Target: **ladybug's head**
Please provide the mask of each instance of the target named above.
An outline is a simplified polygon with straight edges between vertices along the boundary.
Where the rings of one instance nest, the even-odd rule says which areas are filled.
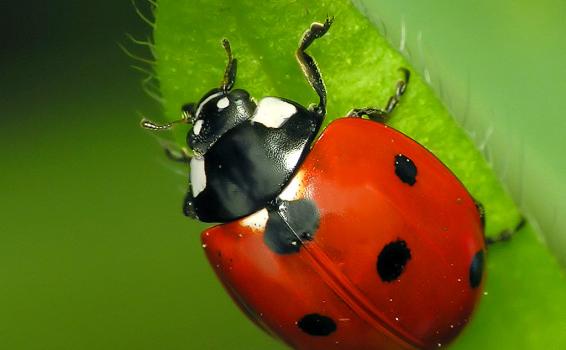
[[[202,97],[198,103],[187,103],[182,108],[182,119],[163,125],[159,125],[143,118],[141,123],[142,127],[153,130],[166,130],[178,123],[187,123],[193,125],[187,136],[187,143],[197,158],[201,158],[220,137],[229,130],[252,117],[256,105],[247,91],[239,89],[232,90],[236,79],[237,60],[233,58],[229,42],[225,38],[222,43],[227,54],[228,61],[221,86],[211,90]]]
[[[250,119],[256,107],[247,91],[239,89],[232,90],[222,87],[211,90],[202,97],[198,103],[191,103],[184,105],[182,109],[183,116],[193,125],[187,136],[187,143],[196,155],[204,155],[211,146],[226,132],[246,120]]]

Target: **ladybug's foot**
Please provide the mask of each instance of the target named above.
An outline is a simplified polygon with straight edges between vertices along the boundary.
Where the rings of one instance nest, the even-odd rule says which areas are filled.
[[[231,90],[235,83],[236,78],[237,66],[237,59],[233,58],[230,44],[227,39],[223,39],[222,44],[226,52],[228,60],[221,88],[225,93]]]
[[[374,108],[368,107],[370,108],[365,108],[353,109],[349,112],[347,116],[349,117],[353,117],[360,118],[364,116],[368,116],[368,118],[374,121],[385,123],[387,116],[387,112],[381,109]]]
[[[380,122],[384,123],[394,110],[400,101],[407,88],[410,78],[410,71],[405,68],[400,68],[404,75],[403,79],[398,81],[396,85],[395,94],[388,99],[387,105],[385,109],[375,108],[363,108],[355,109],[351,110],[348,114],[349,117],[361,117],[365,115],[369,117],[369,119]]]
[[[513,230],[505,230],[496,236],[494,237],[485,237],[485,241],[486,245],[490,246],[496,243],[500,242],[509,241],[515,233],[519,231],[525,226],[526,222],[525,218],[521,218],[521,220]]]
[[[314,22],[310,27],[303,35],[299,43],[299,47],[296,53],[296,57],[301,68],[310,85],[319,96],[319,104],[314,107],[314,112],[323,117],[326,113],[326,106],[327,98],[325,85],[317,65],[314,59],[304,51],[313,43],[313,41],[325,35],[329,29],[333,21],[333,18],[327,18],[324,23]]]

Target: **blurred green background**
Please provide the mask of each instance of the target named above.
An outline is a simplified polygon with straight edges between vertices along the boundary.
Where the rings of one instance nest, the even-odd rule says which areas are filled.
[[[0,4],[2,43],[0,47],[0,130],[2,169],[0,173],[0,347],[7,349],[225,349],[273,349],[282,347],[264,335],[242,316],[220,287],[202,253],[198,233],[181,214],[181,201],[186,183],[186,170],[166,161],[156,140],[137,126],[141,113],[161,119],[161,107],[143,92],[140,81],[143,77],[129,66],[136,63],[119,49],[118,42],[139,51],[128,42],[125,32],[142,39],[150,36],[151,28],[138,18],[130,1],[76,2],[69,0],[43,2],[30,0]],[[566,71],[563,67],[564,41],[558,36],[564,6],[549,0],[543,4],[549,11],[531,17],[532,6],[517,7],[502,1],[496,12],[489,6],[458,11],[439,1],[437,8],[395,5],[395,1],[365,2],[364,7],[388,23],[389,36],[398,40],[401,17],[410,26],[408,44],[415,52],[417,32],[424,31],[425,52],[433,57],[415,59],[442,77],[452,90],[448,103],[465,111],[470,102],[493,102],[484,116],[505,116],[495,124],[494,151],[503,150],[499,157],[532,154],[532,158],[520,160],[532,171],[527,179],[524,171],[506,178],[524,206],[547,223],[556,246],[563,241],[557,216],[564,204],[564,165],[562,132],[566,129],[560,101]],[[461,52],[468,34],[476,48],[497,27],[504,29],[487,48],[511,42],[511,54],[526,52],[527,58],[511,61],[505,56],[484,55],[475,63]],[[475,79],[468,85],[467,75],[478,76],[479,68],[489,66],[489,61],[498,63],[481,76],[494,79],[493,92],[487,82],[477,84]],[[539,18],[524,29],[521,23],[502,25],[499,19],[512,8],[511,20]],[[470,21],[491,13],[478,36]],[[469,126],[484,135],[486,128],[481,119]],[[549,49],[551,61],[537,61],[537,53]],[[511,123],[515,114],[533,115],[532,119]],[[518,145],[534,145],[523,153],[509,151]],[[514,89],[495,88],[500,81],[507,81]],[[456,60],[447,59],[447,52],[460,53]],[[537,190],[524,190],[529,183],[537,183]],[[140,0],[138,6],[147,13],[147,4]],[[452,26],[463,23],[464,34]],[[475,15],[459,18],[457,13],[471,13]],[[528,129],[527,139],[516,138]],[[556,79],[550,79],[547,71],[554,71]],[[509,69],[524,74],[513,77]],[[515,30],[516,36],[509,38],[507,34]]]
[[[434,1],[408,0],[354,0],[353,2],[409,60],[415,68],[429,78],[429,83],[455,117],[465,128],[490,162],[502,183],[509,191],[523,212],[564,266],[566,262],[566,216],[560,214],[566,212],[566,163],[565,148],[566,117],[564,119],[566,84],[566,26],[564,20],[566,16],[566,2],[562,0],[542,0],[534,2],[528,0],[464,1],[438,0]]]
[[[138,127],[140,113],[160,117],[161,108],[142,91],[140,74],[130,67],[134,62],[120,50],[118,43],[135,50],[125,36],[126,32],[143,39],[150,35],[150,28],[138,18],[130,1],[33,1],[3,2],[1,12],[2,39],[0,60],[1,170],[0,175],[0,349],[220,349],[221,339],[211,336],[215,330],[237,327],[242,337],[232,342],[262,347],[273,342],[266,337],[257,337],[258,331],[240,315],[221,289],[203,255],[198,231],[189,231],[186,218],[181,214],[181,203],[186,183],[186,171],[167,162],[157,141]],[[211,308],[226,308],[227,316],[223,319],[207,311]],[[138,1],[142,10],[148,6],[142,1]],[[257,342],[245,340],[253,334]]]

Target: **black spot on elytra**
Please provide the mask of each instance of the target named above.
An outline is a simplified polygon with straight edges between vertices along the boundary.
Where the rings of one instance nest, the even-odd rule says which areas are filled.
[[[474,202],[479,214],[481,225],[482,229],[485,229],[485,210],[483,205],[478,201],[474,199]]]
[[[320,218],[319,212],[314,202],[307,199],[300,199],[292,201],[279,201],[276,207],[268,208],[268,219],[264,235],[264,242],[274,252],[280,254],[290,254],[299,252],[301,246],[303,241],[312,240],[319,226]]]
[[[480,249],[474,256],[471,263],[469,273],[469,278],[470,284],[472,288],[477,288],[481,283],[483,274],[484,264],[484,251]]]
[[[337,327],[336,323],[329,317],[314,313],[312,314],[308,314],[303,317],[297,322],[297,326],[303,331],[308,334],[312,336],[327,336],[336,331]]]
[[[412,186],[416,183],[417,169],[413,161],[407,157],[399,153],[395,158],[395,173],[399,179],[403,182],[408,184]]]
[[[398,279],[403,272],[407,263],[411,258],[410,250],[404,240],[397,240],[386,245],[379,254],[377,262],[377,270],[380,277],[383,282],[391,282]]]

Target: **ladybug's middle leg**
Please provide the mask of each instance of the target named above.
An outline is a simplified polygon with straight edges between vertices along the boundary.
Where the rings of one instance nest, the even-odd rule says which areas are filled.
[[[351,110],[348,114],[349,117],[361,117],[365,115],[369,117],[372,120],[384,123],[388,117],[393,111],[399,102],[402,96],[405,92],[409,82],[410,76],[410,71],[405,68],[400,68],[404,75],[403,79],[398,81],[396,87],[395,94],[389,98],[387,105],[384,109],[370,107],[364,108],[358,108]]]

